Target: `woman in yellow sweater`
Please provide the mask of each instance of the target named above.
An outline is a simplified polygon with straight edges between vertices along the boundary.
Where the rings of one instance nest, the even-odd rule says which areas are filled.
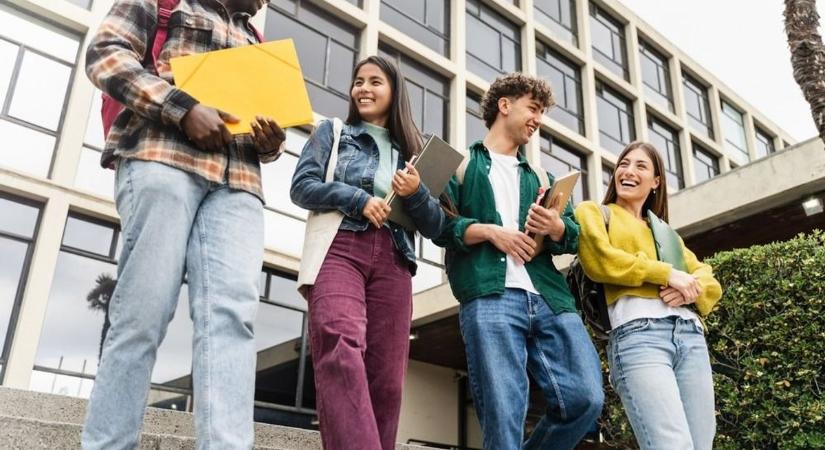
[[[682,244],[688,272],[684,272],[658,260],[652,233],[645,219],[648,209],[663,220],[668,221],[667,186],[663,162],[655,148],[648,143],[634,142],[623,149],[603,203],[610,211],[608,227],[601,206],[591,201],[580,203],[575,212],[581,227],[579,257],[586,274],[595,281],[603,283],[612,328],[607,350],[611,384],[620,397],[641,449],[694,450],[711,449],[715,430],[714,391],[708,352],[700,317],[708,314],[721,296],[721,285],[714,279],[711,267],[698,261],[695,255]]]

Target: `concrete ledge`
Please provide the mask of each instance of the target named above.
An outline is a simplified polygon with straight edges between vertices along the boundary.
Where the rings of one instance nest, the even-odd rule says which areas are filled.
[[[0,387],[0,441],[0,449],[51,449],[66,448],[77,449],[80,445],[80,434],[85,417],[87,400],[78,398]],[[189,413],[148,407],[145,414],[141,449],[195,449],[193,414]],[[321,448],[320,434],[314,431],[260,423],[255,423],[256,449],[305,450],[317,450]],[[396,450],[423,450],[423,447],[399,444]]]

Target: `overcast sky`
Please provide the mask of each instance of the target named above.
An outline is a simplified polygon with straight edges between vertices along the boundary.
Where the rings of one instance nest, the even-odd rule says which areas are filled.
[[[669,40],[798,141],[817,135],[808,106],[793,78],[783,21],[784,1],[778,0],[618,0]],[[820,0],[817,6],[821,17],[825,14],[825,0]]]

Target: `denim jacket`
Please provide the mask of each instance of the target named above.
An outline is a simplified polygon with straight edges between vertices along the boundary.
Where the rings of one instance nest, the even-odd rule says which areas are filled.
[[[293,203],[308,210],[325,210],[336,209],[346,215],[339,229],[351,231],[364,231],[372,224],[361,214],[373,192],[375,174],[379,164],[379,150],[374,140],[361,123],[344,124],[339,142],[338,159],[333,182],[325,183],[326,170],[333,141],[333,129],[331,120],[322,120],[304,146],[293,176],[290,194]],[[439,236],[446,222],[445,214],[438,201],[431,196],[428,188],[422,182],[417,192],[403,199],[403,206],[423,236],[431,239]],[[414,233],[392,222],[388,222],[395,247],[407,259],[413,276],[417,267],[416,263]],[[404,169],[405,161],[399,156],[397,168]],[[393,143],[393,149],[399,150],[397,144]]]

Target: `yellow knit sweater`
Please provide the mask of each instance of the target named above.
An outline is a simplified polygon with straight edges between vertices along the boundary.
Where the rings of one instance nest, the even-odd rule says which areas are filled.
[[[669,275],[672,268],[670,264],[658,261],[655,245],[651,231],[647,224],[634,217],[630,212],[615,204],[608,205],[611,211],[609,230],[608,234],[600,206],[592,201],[581,202],[574,213],[581,227],[578,255],[585,273],[593,280],[603,284],[607,303],[611,304],[623,296],[634,296],[653,299],[659,299],[660,286],[666,286]],[[721,297],[721,286],[714,277],[710,266],[698,261],[694,253],[687,249],[682,241],[688,272],[697,277],[702,288],[702,293],[695,303],[700,315],[705,316],[710,312]]]

